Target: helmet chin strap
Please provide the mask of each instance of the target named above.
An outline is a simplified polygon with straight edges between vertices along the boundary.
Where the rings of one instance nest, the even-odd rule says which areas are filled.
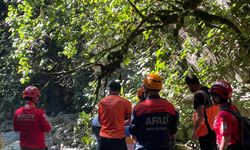
[[[221,99],[217,100],[217,101],[212,98],[212,100],[213,104],[218,105],[216,104],[221,104]]]
[[[39,100],[39,97],[37,97],[34,101],[35,104],[37,104]]]
[[[36,104],[37,104],[39,100],[38,96],[36,99],[29,100],[29,102]]]

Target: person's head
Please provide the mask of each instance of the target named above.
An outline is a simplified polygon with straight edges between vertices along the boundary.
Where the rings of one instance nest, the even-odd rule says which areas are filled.
[[[144,91],[144,87],[142,85],[137,91],[137,96],[139,100],[139,102],[141,102],[145,100],[146,99]]]
[[[149,93],[157,94],[162,90],[162,86],[163,82],[162,78],[157,74],[151,74],[147,75],[144,79],[143,83],[144,89],[146,95],[151,94]]]
[[[27,101],[30,101],[36,103],[39,101],[40,93],[40,91],[37,87],[33,86],[28,86],[28,88],[27,86],[23,92],[23,99]]]
[[[200,84],[199,80],[197,76],[192,74],[190,74],[186,76],[185,79],[186,84],[189,86],[190,91],[194,93],[195,92],[197,92],[200,88],[201,85]]]
[[[113,81],[111,81],[109,85],[109,91],[112,92],[116,92],[120,93],[121,89],[121,85],[119,81],[115,80]]]
[[[214,103],[221,104],[228,102],[229,100],[232,96],[232,91],[233,91],[231,86],[227,81],[221,80],[216,82],[215,82],[209,90],[209,92],[211,95],[214,102]]]

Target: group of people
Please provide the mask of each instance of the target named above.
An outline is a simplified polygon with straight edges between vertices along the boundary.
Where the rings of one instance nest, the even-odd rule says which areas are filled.
[[[121,88],[120,82],[116,81],[112,81],[109,85],[109,93],[98,103],[98,116],[92,120],[92,129],[97,138],[98,144],[98,150],[161,150],[172,150],[175,146],[175,137],[177,130],[179,115],[175,108],[175,106],[166,99],[163,98],[159,95],[163,85],[163,81],[161,76],[157,74],[149,74],[144,78],[142,87],[138,88],[138,94],[139,102],[133,108],[130,101],[120,96]],[[188,75],[184,78],[190,90],[194,95],[193,103],[194,109],[193,139],[198,138],[201,150],[241,150],[240,140],[240,125],[236,117],[229,112],[223,110],[226,108],[238,113],[237,109],[230,101],[232,94],[232,89],[230,84],[223,80],[215,82],[210,88],[201,85],[197,76],[193,75]],[[44,110],[36,107],[37,102],[39,101],[40,93],[39,89],[34,86],[28,86],[23,93],[23,97],[26,102],[25,106],[18,108],[13,116],[13,126],[15,131],[20,133],[20,144],[21,150],[46,150],[45,138],[45,134],[51,130],[51,125],[47,119]]]
[[[187,75],[185,79],[186,82],[189,87],[190,91],[194,93],[194,99],[193,103],[195,112],[194,113],[193,139],[198,138],[201,150],[242,150],[241,143],[240,127],[240,123],[234,115],[225,109],[231,110],[236,113],[239,113],[238,109],[230,101],[233,91],[231,86],[228,82],[224,80],[220,80],[216,82],[210,88],[201,85],[197,76],[193,75]]]
[[[98,150],[125,150],[129,148],[126,145],[126,133],[129,133],[134,142],[134,150],[172,150],[175,146],[175,135],[177,131],[177,124],[179,116],[173,104],[159,95],[159,93],[162,89],[163,81],[161,77],[157,74],[149,74],[144,78],[142,88],[139,88],[138,92],[138,96],[141,100],[132,108],[131,103],[119,95],[120,94],[121,86],[119,82],[112,82],[109,86],[109,93],[106,97],[102,99],[98,105],[98,120],[100,123]],[[194,113],[193,122],[192,139],[198,139],[201,150],[241,150],[240,124],[236,117],[224,109],[229,109],[237,113],[240,113],[235,106],[229,101],[232,96],[232,87],[227,81],[221,80],[216,82],[209,88],[200,84],[199,78],[195,75],[187,75],[185,78],[186,83],[192,93],[194,93],[193,103]]]
[[[177,130],[177,125],[178,115],[176,111],[174,106],[167,100],[160,97],[159,93],[162,89],[163,82],[161,77],[157,74],[150,74],[143,80],[143,86],[138,89],[138,94],[139,102],[134,106],[132,111],[132,106],[130,102],[120,96],[121,86],[119,82],[114,81],[110,83],[109,88],[109,94],[100,101],[98,105],[98,120],[101,126],[99,136],[98,150],[128,150],[128,145],[127,147],[126,142],[130,141],[129,138],[126,138],[126,134],[131,136],[135,144],[131,144],[133,149],[153,149],[162,150],[169,149],[173,147],[172,142],[175,137]]]

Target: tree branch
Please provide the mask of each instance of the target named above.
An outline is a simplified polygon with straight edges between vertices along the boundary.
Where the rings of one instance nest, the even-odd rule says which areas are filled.
[[[128,1],[132,7],[136,12],[142,19],[145,19],[145,17],[138,9],[131,1],[132,0],[128,0]]]
[[[99,90],[101,86],[101,80],[103,79],[98,77],[97,81],[97,85],[96,89],[94,93],[96,96],[95,100],[90,109],[91,115],[92,117],[93,115],[93,111],[95,107],[95,106],[97,103],[99,99]]]
[[[227,19],[220,16],[210,14],[207,12],[200,10],[195,10],[194,13],[195,15],[204,21],[213,22],[213,21],[217,21],[223,24],[227,25],[233,29],[236,33],[241,34],[242,34],[240,30],[234,23]]]

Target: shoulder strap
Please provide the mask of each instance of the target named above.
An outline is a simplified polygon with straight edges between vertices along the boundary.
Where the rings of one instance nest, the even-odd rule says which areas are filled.
[[[204,98],[204,116],[205,124],[208,130],[208,132],[211,132],[212,130],[208,122],[208,121],[207,117],[208,119],[207,115],[206,110],[207,105],[206,107],[206,102],[209,101],[210,97],[209,97],[208,93],[207,93],[203,90],[199,90],[195,93],[197,93],[201,94]]]
[[[221,110],[223,110],[231,113],[232,114],[240,121],[242,117],[241,116],[240,112],[238,111],[236,112],[232,110],[227,107],[221,107]]]
[[[204,107],[206,103],[206,101],[210,99],[209,95],[203,90],[198,90],[197,93],[199,93],[204,96],[205,100],[204,103]]]
[[[242,118],[240,113],[237,109],[238,112],[236,112],[232,110],[227,107],[223,107],[220,109],[228,112],[229,112],[236,117],[239,122],[239,127],[241,138],[242,140],[242,131],[243,133],[242,128]],[[242,142],[241,142],[234,136],[232,136],[232,137],[236,142],[241,144],[242,146]]]

